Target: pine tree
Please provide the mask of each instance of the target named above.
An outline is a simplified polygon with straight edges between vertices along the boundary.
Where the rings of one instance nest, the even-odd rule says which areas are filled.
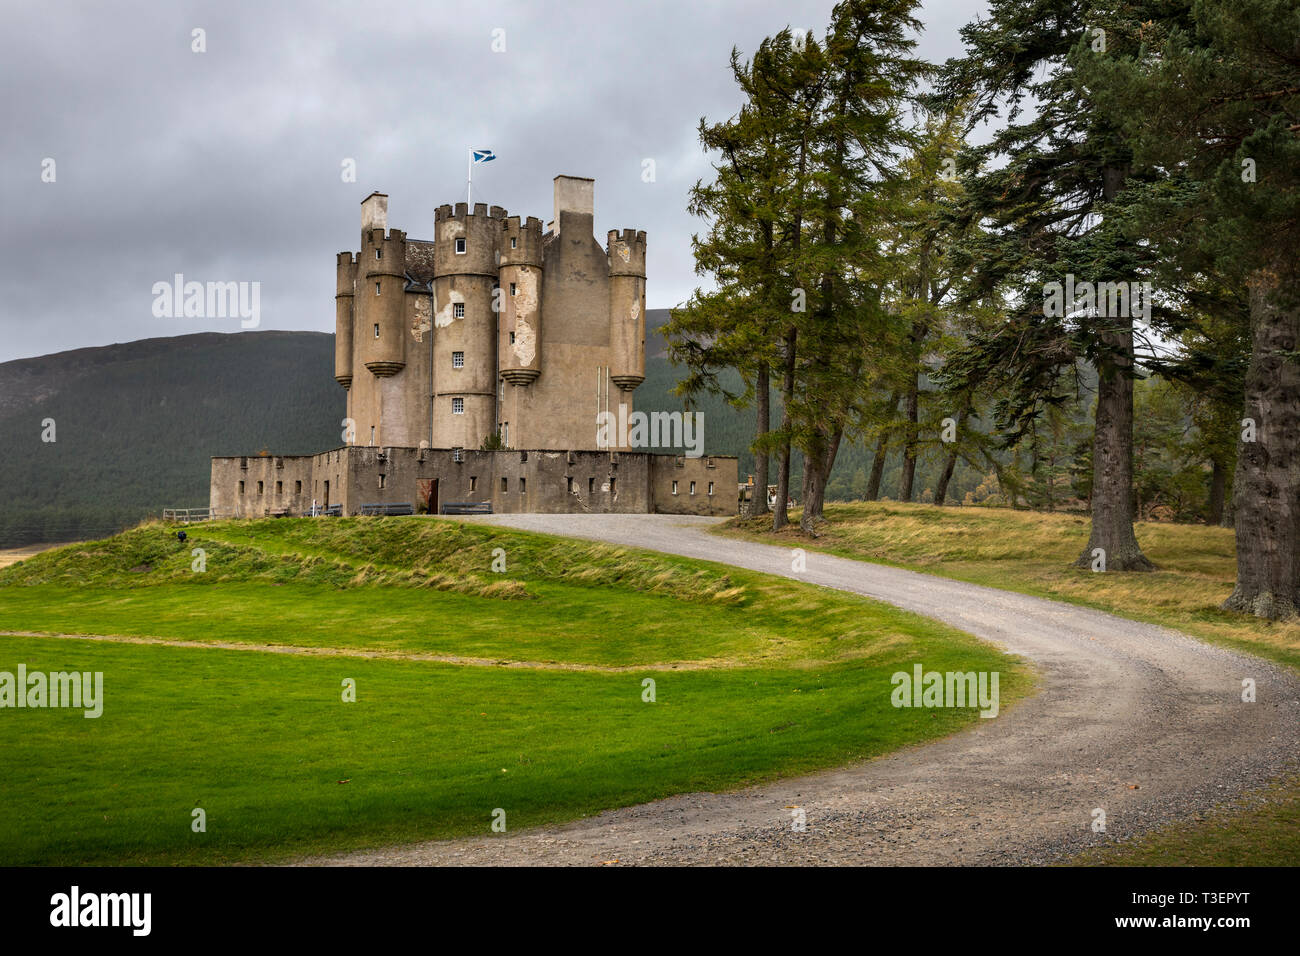
[[[1132,5],[1115,3],[1098,8],[1140,46],[1130,54],[1095,60],[1085,66],[1082,76],[1109,114],[1122,118],[1138,159],[1172,170],[1183,182],[1170,199],[1152,230],[1171,238],[1177,263],[1193,272],[1209,259],[1220,276],[1239,277],[1247,292],[1250,344],[1234,490],[1238,572],[1236,587],[1224,607],[1270,618],[1290,617],[1300,606],[1300,125],[1300,8],[1291,0],[1198,0],[1168,4],[1167,16],[1156,22],[1135,15]]]
[[[944,369],[950,387],[998,385],[1004,390],[996,411],[1008,445],[1017,441],[1046,407],[1067,402],[1079,359],[1087,360],[1098,372],[1098,394],[1094,426],[1091,535],[1076,565],[1088,567],[1097,548],[1105,552],[1108,570],[1151,570],[1134,534],[1132,450],[1134,351],[1133,317],[1130,308],[1065,307],[1053,315],[1044,304],[1049,283],[1142,281],[1151,263],[1135,239],[1126,188],[1152,174],[1133,167],[1131,153],[1115,122],[1080,93],[1073,76],[1072,52],[1105,50],[1109,37],[1089,25],[1086,4],[1073,0],[992,0],[988,19],[969,24],[962,31],[967,53],[945,64],[937,101],[950,104],[974,96],[973,121],[983,121],[1007,109],[1007,122],[987,145],[966,150],[960,160],[969,219],[989,226],[967,246],[977,276],[971,295],[1004,287],[1013,303],[1004,323],[977,336]]]

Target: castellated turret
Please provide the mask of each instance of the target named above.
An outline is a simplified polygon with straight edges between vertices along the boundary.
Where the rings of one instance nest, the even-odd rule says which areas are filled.
[[[339,254],[336,266],[336,379],[348,392],[348,414],[360,445],[477,449],[497,432],[509,448],[597,449],[597,416],[632,404],[632,391],[644,380],[645,290],[645,232],[612,231],[604,248],[594,237],[594,180],[558,175],[554,182],[554,218],[545,231],[539,218],[511,216],[499,206],[442,205],[435,210],[432,241],[415,239],[387,225],[388,196],[375,192],[362,201],[360,252]]]
[[[336,282],[336,355],[335,378],[344,389],[349,389],[352,381],[354,349],[353,335],[354,328],[353,304],[357,259],[351,252],[340,252],[337,257]]]
[[[607,250],[610,280],[609,292],[612,360],[612,381],[624,391],[631,392],[645,380],[645,329],[646,233],[626,228],[621,234],[616,230],[609,231]]]
[[[541,375],[543,246],[542,226],[539,219],[530,216],[522,224],[519,216],[506,219],[501,241],[499,281],[501,309],[498,345],[498,366],[501,377],[512,386],[528,386]]]
[[[452,207],[445,204],[435,212],[433,318],[433,447],[477,447],[496,430],[495,400],[497,316],[494,305],[501,220],[490,217],[487,204],[476,204],[471,214],[464,202]]]

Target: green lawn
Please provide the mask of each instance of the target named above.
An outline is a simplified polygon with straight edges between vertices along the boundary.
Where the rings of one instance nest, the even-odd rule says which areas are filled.
[[[975,711],[893,709],[890,675],[921,661],[929,670],[1000,670],[1003,707],[1030,689],[1030,676],[1016,661],[950,628],[855,596],[682,559],[436,519],[406,518],[236,522],[197,527],[183,546],[154,524],[99,542],[47,552],[0,572],[0,630],[102,634],[249,645],[249,650],[53,638],[0,636],[0,669],[103,671],[105,708],[98,720],[67,709],[0,711],[0,864],[203,863],[268,859],[487,832],[494,808],[503,808],[512,831],[682,792],[721,789],[865,758],[958,730],[978,718]],[[541,665],[502,668],[353,656],[365,651],[456,655]],[[290,655],[253,649],[264,644],[313,648],[314,654]],[[193,573],[191,547],[207,550],[207,571]],[[195,806],[207,812],[207,833],[190,830]],[[507,555],[506,574],[490,570],[496,547]],[[646,676],[656,680],[654,704],[641,700]],[[346,678],[356,681],[356,703],[341,700]]]

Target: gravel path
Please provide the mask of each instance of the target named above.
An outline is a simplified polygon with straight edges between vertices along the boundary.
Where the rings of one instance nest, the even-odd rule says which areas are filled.
[[[955,736],[858,765],[728,793],[695,793],[604,813],[560,828],[411,845],[300,862],[353,865],[494,864],[590,865],[595,864],[1033,864],[1055,861],[1098,843],[1127,838],[1167,823],[1199,816],[1219,802],[1245,793],[1296,766],[1300,724],[1300,682],[1289,672],[1256,658],[1210,646],[1179,633],[1074,606],[893,568],[808,552],[806,572],[792,574],[790,549],[711,536],[707,519],[646,515],[498,515],[476,520],[522,529],[580,537],[711,560],[863,594],[953,625],[1032,662],[1040,672],[1041,692]],[[1256,680],[1257,703],[1241,702],[1242,679]],[[791,807],[804,808],[808,828],[793,832]],[[1092,832],[1095,808],[1105,810],[1105,833]]]

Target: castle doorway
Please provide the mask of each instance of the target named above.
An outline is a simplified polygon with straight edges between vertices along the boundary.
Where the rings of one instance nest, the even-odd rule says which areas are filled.
[[[439,513],[439,478],[421,479],[419,483],[421,497],[427,509],[428,514],[435,515]]]

